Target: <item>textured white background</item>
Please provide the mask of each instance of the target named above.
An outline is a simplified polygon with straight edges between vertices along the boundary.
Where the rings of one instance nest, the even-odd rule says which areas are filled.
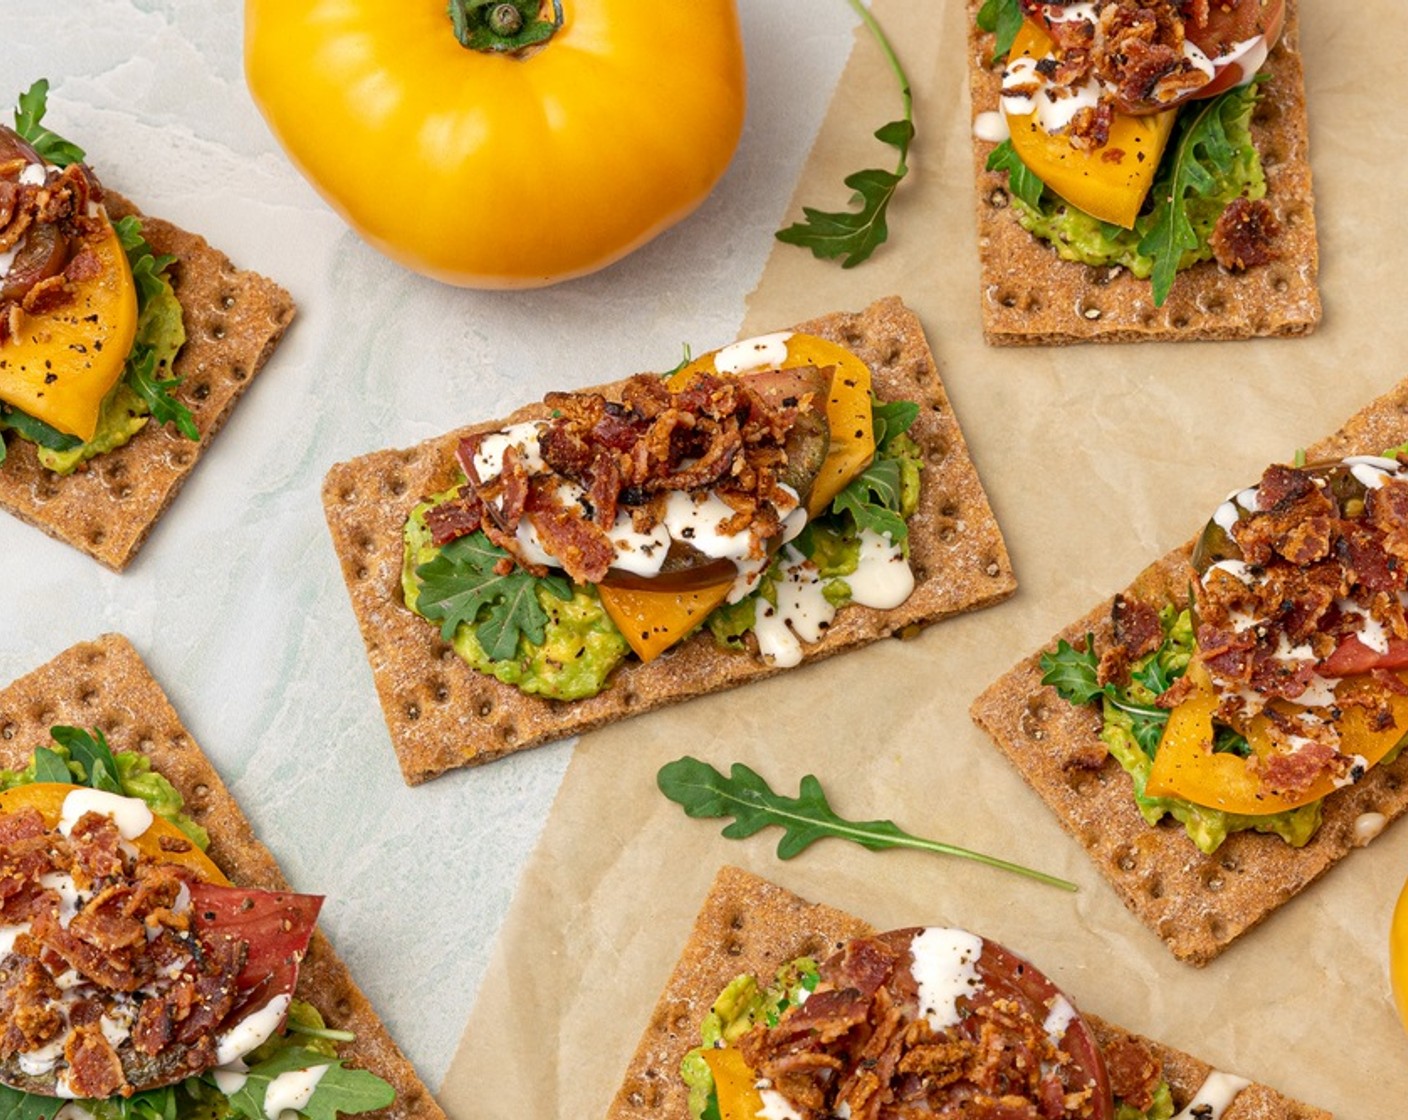
[[[133,565],[120,577],[12,519],[0,516],[0,683],[17,677],[75,642],[119,630],[133,641],[297,888],[328,894],[322,924],[429,1084],[438,1084],[485,970],[490,946],[561,779],[571,745],[550,746],[411,790],[402,785],[322,516],[318,485],[330,464],[376,448],[407,445],[469,420],[493,417],[544,392],[674,364],[685,341],[699,351],[733,339],[852,41],[856,18],[843,0],[740,0],[749,69],[749,109],[743,142],[723,183],[695,216],[605,273],[536,293],[478,293],[445,287],[402,271],[363,245],[297,176],[272,139],[243,85],[241,6],[227,0],[0,0],[0,105],[43,75],[52,80],[48,126],[80,143],[103,180],[148,210],[204,235],[237,263],[279,280],[300,305],[296,323]]]

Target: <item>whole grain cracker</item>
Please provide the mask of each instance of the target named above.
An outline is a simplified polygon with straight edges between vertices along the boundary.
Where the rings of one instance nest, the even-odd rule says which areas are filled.
[[[742,870],[727,865],[718,872],[679,959],[650,1018],[624,1080],[607,1114],[608,1120],[688,1120],[687,1090],[678,1072],[681,1059],[699,1043],[699,1028],[713,1001],[733,978],[745,972],[770,978],[782,963],[803,955],[823,959],[849,939],[877,932],[864,921],[825,905],[811,904],[778,886]],[[1183,1108],[1213,1067],[1190,1055],[1126,1031],[1095,1016],[1085,1015],[1102,1047],[1121,1037],[1134,1037],[1149,1047],[1163,1064],[1176,1107]],[[1236,1096],[1222,1120],[1330,1120],[1331,1114],[1296,1101],[1255,1082]]]
[[[377,452],[332,467],[322,487],[325,513],[369,658],[379,697],[405,780],[414,785],[454,767],[477,764],[663,706],[781,672],[751,657],[719,650],[706,633],[687,640],[647,665],[632,659],[616,670],[607,688],[595,697],[573,702],[539,699],[468,667],[441,638],[439,626],[412,614],[402,603],[402,529],[411,507],[422,497],[450,487],[457,471],[453,453],[461,437],[548,414],[544,405],[534,403],[505,419],[459,429],[410,449]],[[916,590],[902,606],[885,612],[852,605],[841,611],[821,642],[805,647],[805,661],[813,661],[1004,599],[1016,588],[1007,551],[917,319],[899,300],[890,297],[857,314],[833,314],[796,327],[846,345],[870,366],[877,394],[888,399],[903,397],[921,403],[920,416],[910,431],[924,452],[924,481],[920,507],[908,524]]]
[[[182,309],[187,340],[171,367],[181,383],[176,396],[190,409],[202,438],[196,443],[152,418],[126,445],[97,457],[68,476],[59,476],[41,466],[33,443],[13,438],[0,471],[0,507],[119,572],[128,565],[272,351],[294,316],[294,304],[285,289],[256,273],[236,269],[226,256],[201,238],[160,219],[143,216],[125,199],[111,191],[106,194],[107,209],[114,220],[133,213],[141,218],[144,235],[156,253],[176,256],[169,275]]]
[[[984,169],[992,143],[973,139],[984,339],[991,345],[1056,345],[1090,341],[1230,340],[1261,336],[1296,336],[1310,333],[1319,322],[1318,253],[1296,0],[1286,0],[1285,28],[1264,69],[1269,74],[1253,116],[1252,133],[1266,172],[1267,197],[1281,226],[1276,262],[1233,275],[1209,260],[1179,274],[1163,307],[1154,307],[1150,281],[1137,279],[1124,268],[1095,267],[1060,259],[1049,245],[1023,230],[1010,211],[1006,174]],[[978,29],[975,18],[982,0],[968,0],[968,57],[972,115],[998,109],[1002,65],[990,65],[994,36]]]
[[[1314,838],[1302,848],[1293,848],[1277,837],[1249,832],[1233,833],[1212,856],[1202,854],[1180,828],[1147,826],[1134,804],[1131,781],[1111,757],[1095,771],[1069,763],[1083,752],[1104,750],[1098,737],[1102,720],[1095,707],[1075,707],[1042,682],[1038,651],[997,680],[971,706],[972,719],[992,737],[1087,852],[1130,909],[1164,941],[1178,959],[1202,966],[1371,837],[1355,830],[1363,814],[1378,813],[1390,821],[1408,812],[1408,751],[1392,763],[1375,767],[1359,783],[1332,793],[1324,802],[1324,822]],[[1408,379],[1352,417],[1337,433],[1305,449],[1309,461],[1379,453],[1408,439]],[[1193,540],[1147,567],[1124,593],[1157,605],[1186,601],[1193,571],[1189,563]],[[1053,637],[1042,650],[1054,650],[1059,639],[1082,645],[1088,632],[1102,649],[1111,639],[1111,599]]]
[[[143,753],[185,798],[185,811],[210,833],[209,856],[236,885],[271,890],[291,890],[270,851],[256,839],[247,819],[180,719],[132,645],[122,635],[110,634],[65,650],[49,662],[0,690],[0,768],[25,767],[34,748],[48,743],[51,726],[66,725],[101,729],[114,751],[129,750]],[[295,996],[316,1005],[330,1028],[355,1032],[355,1041],[340,1045],[338,1054],[350,1065],[369,1070],[394,1085],[398,1097],[390,1107],[372,1115],[388,1120],[444,1120],[444,1113],[398,1048],[322,932],[315,933],[300,973]]]

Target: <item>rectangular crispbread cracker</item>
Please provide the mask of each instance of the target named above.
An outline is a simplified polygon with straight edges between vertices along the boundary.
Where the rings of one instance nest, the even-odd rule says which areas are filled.
[[[111,634],[67,649],[49,662],[0,690],[0,768],[19,768],[27,764],[35,747],[48,744],[50,727],[64,725],[102,729],[113,750],[140,751],[183,794],[186,811],[210,833],[208,854],[235,885],[281,891],[291,889],[270,851],[255,838],[249,822],[180,719],[132,645],[121,635]],[[385,1110],[369,1115],[389,1120],[444,1120],[445,1115],[387,1031],[322,932],[316,932],[300,971],[296,996],[317,1006],[330,1028],[353,1031],[357,1039],[338,1048],[348,1065],[368,1069],[396,1087],[397,1100]]]
[[[1093,267],[1060,259],[1049,245],[1023,230],[1009,209],[1006,173],[984,170],[994,144],[974,138],[974,163],[984,339],[991,345],[1051,345],[1093,341],[1223,340],[1308,334],[1322,316],[1317,284],[1318,254],[1296,0],[1287,0],[1285,29],[1265,68],[1269,75],[1253,117],[1253,135],[1266,172],[1267,196],[1279,222],[1278,261],[1234,275],[1208,260],[1180,273],[1164,306],[1154,307],[1150,282],[1119,268]],[[998,108],[1002,65],[990,66],[994,36],[978,30],[975,17],[982,0],[968,0],[968,61],[973,115]]]
[[[0,466],[0,508],[119,571],[128,565],[272,351],[293,317],[295,307],[288,293],[273,281],[233,266],[227,257],[200,237],[161,220],[141,215],[126,199],[108,191],[105,204],[114,220],[131,213],[141,217],[144,235],[156,253],[176,256],[169,275],[182,309],[187,340],[171,367],[181,383],[175,394],[191,411],[202,438],[196,443],[171,428],[151,420],[127,445],[94,458],[71,475],[60,477],[40,465],[33,443],[17,438],[9,438],[7,459]]]
[[[1358,784],[1336,791],[1325,800],[1323,825],[1306,847],[1294,849],[1277,837],[1247,832],[1235,833],[1211,856],[1203,855],[1179,827],[1150,828],[1136,810],[1130,780],[1111,757],[1096,772],[1065,764],[1081,750],[1099,746],[1100,715],[1095,707],[1076,708],[1041,683],[1040,652],[1054,650],[1059,639],[1082,644],[1087,633],[1094,633],[1097,649],[1105,648],[1111,638],[1111,599],[1065,629],[989,687],[971,706],[972,719],[992,736],[1065,827],[1082,844],[1127,905],[1182,960],[1202,966],[1369,838],[1356,834],[1356,823],[1364,814],[1377,813],[1391,821],[1408,811],[1408,751],[1391,764],[1377,766]],[[1308,462],[1354,454],[1378,454],[1408,439],[1408,380],[1352,417],[1336,434],[1305,449]],[[1194,542],[1190,541],[1145,569],[1124,593],[1161,605],[1169,601],[1186,602],[1192,570],[1188,562]]]
[[[687,1091],[678,1073],[681,1058],[699,1043],[699,1028],[713,1001],[733,978],[745,972],[770,978],[782,963],[803,955],[825,958],[846,940],[876,932],[864,921],[822,904],[811,904],[780,887],[736,868],[726,866],[719,871],[673,972],[653,1012],[623,1082],[607,1114],[609,1120],[688,1120]],[[1102,1045],[1120,1036],[1140,1038],[1162,1062],[1177,1108],[1183,1108],[1213,1067],[1187,1054],[1126,1031],[1092,1015],[1085,1015]],[[1255,1084],[1240,1092],[1221,1120],[1329,1120],[1331,1113],[1292,1100],[1263,1085]]]
[[[616,670],[605,691],[574,703],[532,697],[466,666],[440,637],[439,628],[404,608],[401,589],[402,529],[410,509],[421,497],[447,488],[456,478],[455,448],[463,436],[546,415],[546,407],[535,403],[502,420],[465,427],[407,450],[381,451],[332,467],[322,489],[326,516],[368,654],[384,713],[406,782],[416,785],[453,767],[476,764],[663,706],[781,672],[751,657],[719,650],[707,634],[693,636],[646,666],[632,659]],[[846,344],[870,366],[878,395],[888,399],[903,397],[921,403],[920,417],[910,431],[924,450],[924,480],[920,507],[908,524],[916,590],[902,606],[885,612],[851,605],[839,613],[823,640],[804,649],[808,662],[1000,601],[1016,588],[1007,551],[917,319],[899,300],[890,297],[857,314],[833,314],[795,328]],[[609,395],[620,385],[599,387]]]

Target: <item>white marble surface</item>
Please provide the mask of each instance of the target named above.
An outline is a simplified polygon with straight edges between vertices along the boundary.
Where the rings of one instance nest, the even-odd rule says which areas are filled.
[[[726,179],[696,215],[609,271],[538,293],[480,293],[447,288],[400,270],[363,245],[298,177],[273,141],[242,83],[240,6],[228,0],[0,0],[0,102],[44,75],[52,80],[48,125],[84,146],[103,180],[149,210],[205,235],[238,263],[280,280],[300,304],[295,325],[131,568],[121,577],[11,519],[0,515],[0,682],[15,678],[73,643],[114,629],[130,636],[296,886],[328,894],[323,925],[423,1076],[438,1085],[489,960],[489,949],[560,782],[571,744],[553,745],[411,790],[402,785],[322,516],[318,485],[331,463],[376,448],[407,445],[467,420],[496,416],[544,391],[672,365],[686,341],[700,351],[734,337],[851,42],[858,21],[844,0],[740,0],[750,72],[746,135]]]

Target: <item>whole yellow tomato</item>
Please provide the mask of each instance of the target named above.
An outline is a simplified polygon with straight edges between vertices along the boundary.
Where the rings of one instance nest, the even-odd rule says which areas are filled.
[[[296,166],[357,231],[375,247],[408,267],[452,284],[490,288],[536,287],[595,271],[624,256],[696,209],[725,171],[741,133],[745,104],[745,70],[735,0],[648,4],[635,0],[517,0],[513,3],[427,0],[245,0],[245,60],[248,85],[265,118]]]
[[[1390,968],[1391,982],[1398,1011],[1406,1029],[1408,1029],[1408,883],[1405,884],[1397,903],[1392,920],[1390,934]]]

